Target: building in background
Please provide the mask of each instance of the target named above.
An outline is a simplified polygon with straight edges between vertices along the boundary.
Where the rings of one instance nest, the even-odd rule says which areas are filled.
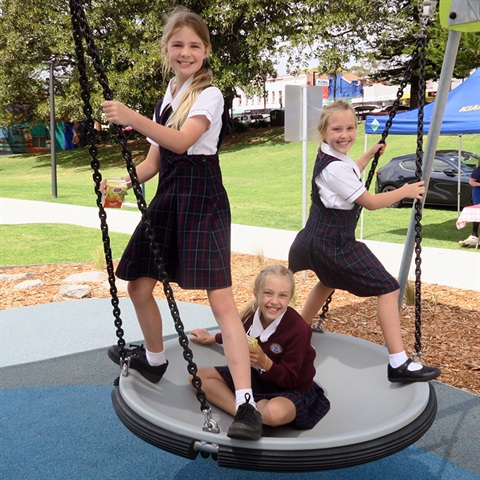
[[[284,110],[285,85],[299,85],[318,86],[323,88],[324,103],[338,99],[343,99],[355,105],[369,104],[381,107],[392,104],[396,97],[398,90],[398,85],[391,85],[386,82],[374,82],[366,81],[351,73],[340,73],[335,80],[332,75],[320,75],[314,71],[297,75],[280,75],[274,79],[267,79],[264,85],[264,95],[249,96],[240,89],[237,89],[238,96],[233,100],[232,113],[234,117],[244,114],[264,114],[274,110]],[[427,86],[427,101],[434,101],[437,83],[428,81]],[[405,88],[402,103],[408,104],[410,96],[410,85]],[[334,84],[336,88],[334,93]]]

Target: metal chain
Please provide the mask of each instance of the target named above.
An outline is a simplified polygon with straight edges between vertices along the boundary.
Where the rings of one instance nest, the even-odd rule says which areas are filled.
[[[331,303],[334,291],[332,291],[330,295],[328,297],[322,308],[322,310],[319,316],[318,322],[313,325],[312,328],[315,332],[322,333],[324,333],[324,326],[323,324],[325,320],[326,315],[328,312],[329,308],[329,304]]]
[[[422,23],[422,31],[418,36],[418,41],[420,45],[418,90],[419,92],[419,104],[417,134],[416,165],[416,181],[422,181],[423,163],[423,142],[424,112],[426,89],[425,71],[426,63],[427,27],[429,19],[421,15]],[[423,200],[416,200],[414,203],[415,212],[414,216],[415,220],[415,349],[414,360],[419,363],[422,363],[421,326],[421,255],[422,249],[421,245],[422,237],[422,220]]]
[[[100,189],[100,185],[102,178],[100,171],[100,163],[97,157],[98,151],[96,146],[97,140],[97,135],[92,114],[92,109],[90,101],[90,94],[86,72],[85,55],[82,39],[84,35],[82,29],[84,23],[81,14],[81,8],[76,4],[76,0],[70,0],[71,17],[72,21],[74,41],[81,88],[81,95],[83,102],[83,111],[86,117],[85,127],[86,129],[86,140],[89,146],[89,151],[91,158],[91,167],[93,171],[94,189],[96,196],[96,203],[99,210],[99,216],[101,224],[101,229],[109,283],[110,287],[111,301],[113,307],[114,323],[117,329],[116,333],[120,350],[121,356],[125,356],[125,342],[123,338],[124,334],[122,326],[121,314],[115,281],[107,222],[106,221],[107,215],[102,203],[102,195]]]
[[[383,131],[381,138],[380,143],[385,143],[387,137],[397,111],[406,86],[409,81],[416,62],[420,55],[420,51],[422,46],[422,38],[418,36],[412,54],[412,56],[408,64],[398,90]],[[365,187],[368,191],[371,184],[377,167],[380,155],[378,151],[374,157],[365,183]],[[322,324],[316,331],[323,331],[323,323],[325,317],[328,312],[330,304],[332,300],[332,296],[334,292],[332,292],[327,299],[322,309],[322,313],[318,322]],[[361,214],[362,207],[359,207],[357,211],[357,224]]]
[[[105,209],[102,207],[100,185],[102,178],[100,172],[100,163],[97,158],[96,137],[92,115],[92,108],[90,104],[90,98],[82,38],[85,39],[88,53],[92,60],[97,78],[103,89],[104,99],[109,100],[113,98],[113,94],[110,88],[89,27],[80,0],[70,0],[70,5],[76,50],[77,62],[82,90],[82,98],[84,102],[84,112],[87,117],[87,140],[90,146],[89,151],[92,158],[92,167],[94,171],[95,192],[97,196],[97,206],[99,207],[103,240],[111,293],[114,306],[115,324],[117,328],[118,345],[123,359],[125,355],[125,345],[116,288]],[[201,405],[201,409],[209,420],[214,423],[209,416],[211,410],[207,402],[205,394],[201,387],[201,379],[197,376],[198,369],[193,359],[193,353],[189,346],[189,341],[184,329],[175,299],[165,271],[165,265],[161,256],[142,191],[130,151],[127,146],[126,136],[121,127],[116,125],[118,138],[132,183],[132,187],[136,197],[138,207],[142,215],[142,221],[145,226],[146,233],[164,291],[179,338],[179,343],[183,349],[183,355],[188,364],[187,371],[193,377],[192,384],[196,390],[196,396]]]

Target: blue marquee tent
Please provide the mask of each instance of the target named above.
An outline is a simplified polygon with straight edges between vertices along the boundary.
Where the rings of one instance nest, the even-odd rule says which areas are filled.
[[[440,135],[456,135],[480,133],[480,67],[470,77],[457,87],[450,92],[448,96],[440,132]],[[390,134],[417,134],[418,109],[397,113],[389,131]],[[370,134],[381,134],[384,130],[388,115],[383,116],[367,115],[365,123],[365,133]],[[423,131],[426,135],[429,130],[435,102],[427,104],[424,108],[424,127]]]

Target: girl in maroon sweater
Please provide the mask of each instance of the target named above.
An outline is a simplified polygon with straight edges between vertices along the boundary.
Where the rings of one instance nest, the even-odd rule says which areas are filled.
[[[280,265],[271,265],[262,270],[256,279],[254,286],[254,299],[242,314],[245,329],[253,344],[250,349],[250,358],[253,394],[264,425],[275,426],[289,424],[298,429],[309,429],[314,427],[330,408],[330,404],[323,391],[314,381],[316,371],[314,365],[316,353],[311,344],[312,330],[297,312],[288,305],[293,296],[295,285],[291,271]],[[235,402],[233,381],[227,366],[219,367],[199,367],[198,374],[202,380],[202,386],[209,401],[231,414],[235,416]],[[222,334],[211,335],[205,328],[191,331],[192,341],[204,344],[222,343]]]

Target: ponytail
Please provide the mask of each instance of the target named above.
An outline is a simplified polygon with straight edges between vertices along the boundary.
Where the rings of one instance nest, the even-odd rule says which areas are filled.
[[[204,89],[212,84],[213,75],[213,71],[206,58],[201,69],[195,73],[191,84],[182,95],[179,105],[167,122],[166,126],[180,130],[180,129],[186,120],[189,112],[192,106],[200,94]]]

